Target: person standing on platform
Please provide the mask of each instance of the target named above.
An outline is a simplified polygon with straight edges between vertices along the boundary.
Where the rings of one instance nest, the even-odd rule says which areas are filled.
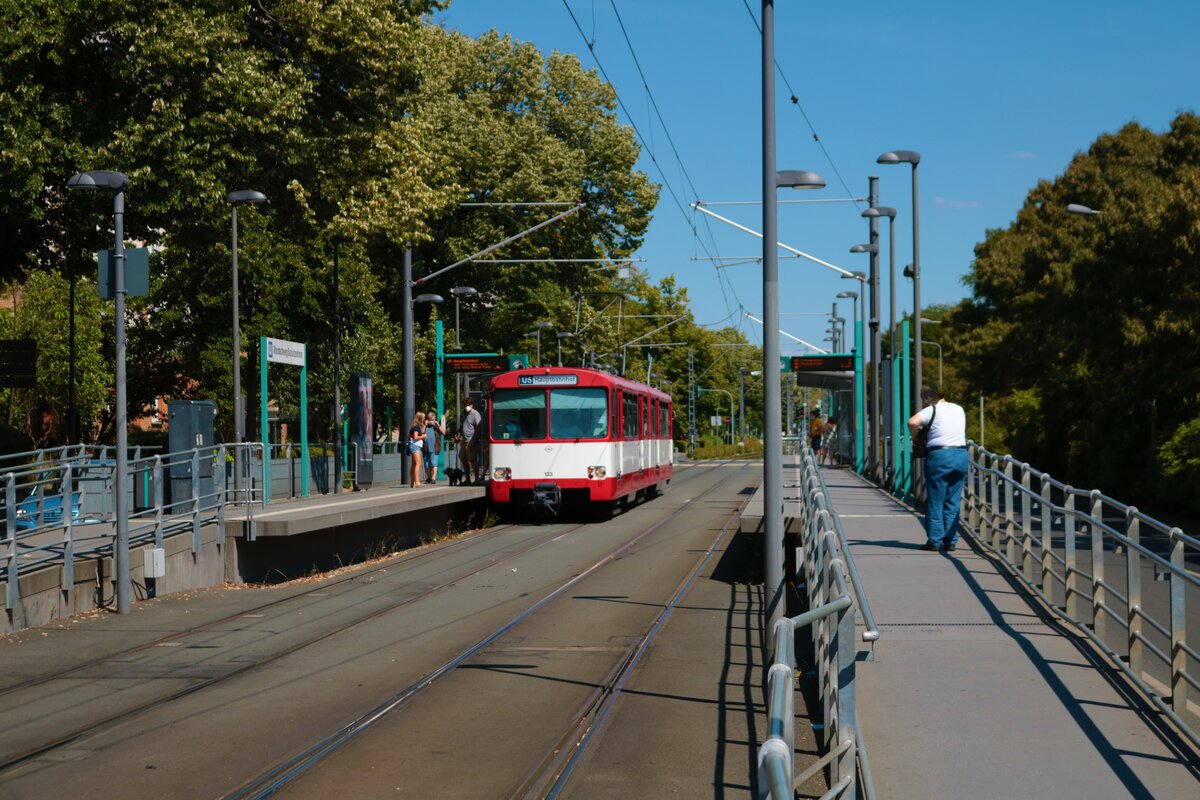
[[[424,485],[421,481],[423,455],[424,451],[424,441],[426,437],[425,414],[418,411],[410,424],[408,432],[407,446],[410,459],[410,488],[416,488]]]
[[[481,433],[482,418],[480,414],[474,407],[474,402],[469,399],[464,403],[465,415],[461,428],[461,447],[463,467],[468,483],[479,483],[482,478],[480,471],[479,438]]]
[[[942,397],[940,387],[922,386],[921,395],[925,407],[907,421],[914,442],[919,431],[927,428],[925,466],[924,470],[927,496],[926,517],[927,540],[922,548],[929,551],[955,551],[958,537],[960,501],[968,466],[965,411],[961,406],[947,401]]]
[[[824,428],[819,411],[814,413],[810,423],[809,432],[811,443],[811,448],[819,466],[822,453],[822,439]]]
[[[430,483],[436,483],[438,476],[438,465],[437,458],[440,454],[442,449],[442,442],[445,432],[435,412],[431,411],[425,416],[426,436],[424,442],[424,451],[423,455],[426,481]]]

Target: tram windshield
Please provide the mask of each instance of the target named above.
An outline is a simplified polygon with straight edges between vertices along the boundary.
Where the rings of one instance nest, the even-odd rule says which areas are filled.
[[[555,388],[550,391],[550,436],[555,439],[602,438],[608,436],[608,416],[606,399],[607,391],[603,388]]]
[[[546,401],[544,389],[502,389],[494,391],[491,406],[492,430],[492,439],[499,440],[543,439],[546,434]]]

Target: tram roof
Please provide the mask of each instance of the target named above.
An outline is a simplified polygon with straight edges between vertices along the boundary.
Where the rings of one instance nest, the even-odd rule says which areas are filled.
[[[569,386],[564,384],[560,388],[614,387],[646,394],[664,401],[670,402],[671,398],[669,394],[642,383],[606,372],[584,368],[570,367],[543,366],[510,371],[496,375],[490,382],[490,388],[557,388],[552,385],[521,385],[520,378],[553,375],[578,375],[578,383]]]

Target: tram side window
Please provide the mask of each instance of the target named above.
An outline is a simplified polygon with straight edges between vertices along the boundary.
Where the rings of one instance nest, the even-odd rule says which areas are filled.
[[[636,395],[628,394],[622,394],[623,424],[623,436],[627,439],[636,439],[638,435],[638,404]]]
[[[555,439],[602,438],[608,436],[608,421],[605,388],[557,388],[550,391],[550,436]]]
[[[492,422],[492,439],[499,440],[543,439],[546,435],[546,392],[542,389],[503,389],[494,391],[491,410]]]

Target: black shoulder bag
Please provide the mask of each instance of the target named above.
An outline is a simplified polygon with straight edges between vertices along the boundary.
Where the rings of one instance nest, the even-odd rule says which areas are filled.
[[[927,443],[929,432],[936,417],[936,402],[933,406],[933,410],[929,424],[923,427],[913,436],[912,445],[912,457],[915,459],[922,459],[926,457],[928,453]]]

